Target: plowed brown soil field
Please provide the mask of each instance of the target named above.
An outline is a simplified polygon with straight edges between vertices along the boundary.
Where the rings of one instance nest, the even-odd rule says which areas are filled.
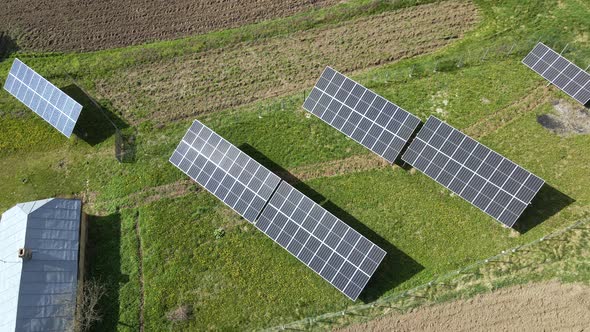
[[[362,324],[351,326],[341,331],[345,332],[361,331],[365,332],[406,331],[545,331],[586,331],[590,326],[590,287],[581,284],[566,285],[554,282],[539,284],[534,284],[512,287],[491,293],[479,295],[472,299],[457,301],[416,310],[406,314],[395,314]]]
[[[122,111],[126,119],[134,124],[148,118],[166,122],[233,107],[270,97],[274,97],[300,90],[313,85],[324,66],[330,65],[343,72],[348,73],[397,60],[431,52],[452,42],[474,26],[478,20],[477,8],[470,2],[460,1],[451,1],[414,7],[347,22],[342,24],[293,34],[287,37],[278,37],[258,42],[244,43],[221,49],[143,64],[125,70],[115,77],[97,81],[97,89],[101,97],[111,100],[118,111]]]
[[[65,0],[3,0],[0,4],[0,32],[10,32],[19,36],[18,46],[22,49],[29,50],[61,51],[96,50],[140,44],[151,41],[177,38],[222,29],[235,27],[268,19],[288,16],[315,7],[327,6],[338,2],[338,0],[258,0],[254,1],[220,0],[195,1],[191,0],[105,0],[95,1]]]

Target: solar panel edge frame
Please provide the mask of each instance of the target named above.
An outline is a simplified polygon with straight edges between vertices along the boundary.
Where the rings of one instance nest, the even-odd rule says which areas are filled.
[[[348,298],[353,301],[356,301],[364,289],[364,286],[361,290],[361,292],[359,292],[359,296],[355,298],[350,297],[349,295],[342,291],[341,291],[332,284],[332,281],[327,279],[326,277],[312,269],[309,265],[302,260],[298,256],[293,254],[285,248],[277,241],[278,236],[276,240],[269,236],[264,232],[259,230],[262,233],[269,239],[272,241],[282,249],[286,251],[288,254],[296,259],[308,269],[316,275],[320,276],[322,279],[326,281],[329,285],[333,287],[339,292],[344,295]],[[367,281],[367,284],[370,279],[371,279],[372,275],[371,275]],[[379,261],[378,266],[382,263],[380,262]],[[379,248],[382,250],[384,249]]]
[[[408,146],[409,143],[411,143],[411,139],[418,127],[423,121],[417,116],[396,104],[392,102],[388,99],[379,94],[353,79],[348,76],[343,75],[343,74],[329,66],[326,67],[329,68],[341,74],[353,82],[357,84],[374,93],[378,96],[402,110],[407,113],[418,121],[415,127],[413,128],[411,133],[407,140],[406,139],[404,145],[398,154],[395,159],[397,160],[401,155],[403,151],[404,153],[404,148]],[[396,161],[395,160],[389,163],[392,164]],[[386,159],[381,156],[379,155],[381,158]],[[397,134],[393,133],[400,138]],[[369,149],[371,152],[375,153]],[[385,160],[390,162],[387,159]]]
[[[505,224],[492,215],[476,205],[469,201],[461,195],[456,193],[447,186],[444,185],[425,172],[420,170],[420,172],[428,177],[438,184],[442,186],[446,189],[454,193],[459,197],[471,205],[475,207],[486,214],[492,218],[497,222],[510,228],[512,228],[520,218],[524,212],[531,204],[534,198],[545,184],[545,180],[535,174],[527,169],[516,163],[510,159],[490,148],[484,144],[472,138],[458,129],[444,121],[433,115],[430,115],[426,122],[431,118],[434,118],[456,130],[462,133],[467,137],[471,138],[477,143],[492,151],[526,171],[540,179],[542,183],[530,202],[528,202],[523,211],[515,220],[514,222],[509,225]],[[400,157],[403,161],[413,166],[413,165],[408,162],[404,159],[405,153]],[[428,143],[417,137],[415,137],[414,140],[418,139],[428,145]]]
[[[353,301],[356,301],[371,279],[375,273],[371,274],[364,285],[362,287],[357,297],[353,298],[349,296],[343,291],[339,290],[336,286],[332,284],[332,281],[327,279],[322,275],[311,268],[308,264],[301,260],[298,256],[293,254],[288,250],[281,245],[277,240],[272,238],[265,232],[260,230],[264,235],[275,243],[280,247],[285,250],[288,254],[294,257],[300,262],[307,268],[311,270],[314,274],[318,275],[327,282],[338,291]],[[300,191],[289,183],[283,180],[280,184],[281,185],[284,183],[300,193],[305,197],[309,199],[315,204],[319,206],[326,211],[326,213],[330,215],[343,223],[348,227],[359,233],[359,235],[363,237],[384,253],[383,257],[381,259],[377,264],[375,271],[376,272],[378,268],[381,264],[388,252],[386,251],[357,231],[332,213]],[[270,205],[271,197],[264,209]],[[275,207],[277,209],[277,213],[282,213],[279,209]],[[278,186],[275,190],[275,193],[278,189]],[[254,224],[256,228],[256,223],[254,223]],[[312,236],[316,236],[312,234]],[[320,240],[320,242],[324,242]]]
[[[573,96],[568,92],[561,88],[553,84],[553,81],[551,81],[546,78],[540,73],[536,71],[531,67],[527,65],[524,61],[528,55],[532,53],[532,52],[539,44],[544,46],[550,50],[556,53],[560,57],[564,59],[581,71],[590,74],[585,70],[580,67],[572,61],[568,59],[547,45],[540,41],[539,41],[520,62],[528,68],[540,76],[544,79],[550,83],[548,84],[554,85],[558,90],[563,92],[584,106],[590,102],[590,97],[583,103],[574,96]],[[585,88],[586,86],[581,87]],[[590,89],[590,86],[587,87]]]
[[[534,173],[522,166],[518,163],[515,162],[509,158],[504,156],[504,155],[499,153],[495,150],[482,143],[477,140],[474,139],[470,136],[464,133],[455,127],[433,115],[430,116],[433,117],[453,128],[458,131],[462,133],[466,136],[469,137],[475,141],[479,144],[490,150],[495,152],[502,157],[507,160],[520,167],[524,170],[531,174],[536,176],[538,178],[543,181],[543,182],[540,188],[545,184],[545,180],[538,176]]]
[[[524,170],[540,179],[542,182],[538,190],[533,197],[531,201],[527,202],[525,209],[529,206],[534,198],[545,184],[545,180],[535,174],[527,169],[523,167],[519,164],[490,148],[484,144],[472,138],[458,129],[444,121],[433,115],[429,116],[429,118],[432,117],[444,123],[458,131],[462,133],[466,136],[474,140],[475,142],[496,153],[505,159],[520,167]],[[474,206],[482,211],[491,217],[498,222],[505,225],[505,224],[500,221],[484,210],[480,208],[474,204],[468,201],[460,195],[457,195],[470,204]],[[507,227],[513,227],[516,223],[522,214],[522,212],[515,221]],[[440,184],[436,179],[434,179],[424,172],[420,172],[426,175],[432,179],[436,182]],[[444,187],[450,190],[447,186]]]
[[[581,71],[586,72],[586,70],[585,70],[580,67],[575,63],[559,53],[547,45],[542,42],[539,42],[539,44],[541,44],[546,47],[558,54],[558,55],[566,60],[571,64]]]
[[[534,49],[535,48],[540,44],[548,48],[550,48],[547,45],[540,41],[538,42],[533,47],[527,54],[528,56]],[[525,62],[524,64],[524,59],[527,57],[525,56],[520,62],[528,68],[532,70]]]
[[[390,164],[394,164],[395,162],[400,156],[404,150],[405,147],[412,141],[409,141],[422,121],[420,118],[384,97],[360,83],[346,75],[345,75],[328,65],[327,65],[321,73],[310,92],[315,88],[322,77],[324,72],[328,69],[330,69],[348,79],[354,83],[373,93],[377,96],[392,104],[405,112],[410,116],[414,117],[418,121],[407,140],[404,140],[405,144],[400,150],[396,157],[393,161],[390,161],[383,156],[377,153],[351,137],[351,136],[344,133],[339,129],[335,128],[332,124],[328,123],[302,106],[306,112],[308,112],[315,116],[328,125],[342,134],[364,147],[364,148],[377,155],[381,158],[385,160]],[[393,133],[397,138],[403,139],[395,133]],[[351,108],[354,112],[360,113],[352,108]]]
[[[269,197],[265,202],[265,203],[258,214],[252,223],[256,228],[256,224],[266,209],[270,204],[271,200],[276,193],[282,183],[286,181],[279,177],[279,180],[276,186],[272,191]],[[276,175],[273,171],[271,173]]]
[[[270,173],[276,176],[279,180],[273,190],[271,194],[267,200],[265,200],[265,204],[257,215],[253,221],[246,219],[242,213],[237,211],[235,208],[227,204],[207,188],[203,185],[202,185],[194,179],[183,170],[174,164],[171,159],[176,151],[180,145],[184,140],[184,136],[183,136],[174,150],[172,154],[168,160],[173,166],[179,170],[184,174],[189,177],[190,180],[206,190],[210,194],[212,195],[224,205],[229,208],[235,213],[245,220],[254,225],[260,217],[265,208],[267,207],[270,200],[276,191],[283,180],[277,175],[261,164],[248,155],[246,155],[258,163],[263,167],[267,169]],[[214,133],[217,133],[203,123],[195,119],[191,124],[187,130],[188,131],[196,121],[202,125],[210,130]],[[234,144],[229,143],[241,152],[245,154],[241,149],[237,148]]]
[[[40,94],[29,86],[25,84],[15,75],[11,73],[15,63],[20,63],[18,64],[23,65],[31,71],[40,77],[48,84],[74,102],[74,105],[78,105],[81,113],[83,106],[78,102],[43,76],[26,64],[21,60],[19,58],[15,57],[11,66],[8,73],[8,76],[3,85],[3,89],[15,98],[22,104],[38,116],[45,122],[55,129],[68,138],[70,138],[77,123],[80,112],[75,119],[66,114],[62,110],[46,99]],[[6,88],[6,82],[10,76],[11,75],[18,80],[31,91],[53,107],[56,110],[70,119],[74,124],[72,131],[67,134],[49,121],[44,119],[41,115],[27,105],[22,101],[19,98]]]
[[[376,95],[382,98],[392,104],[393,104],[407,113],[411,116],[418,120],[418,124],[422,122],[422,120],[418,117],[412,113],[392,102],[388,99],[384,97],[376,92],[368,88],[364,85],[358,82],[350,77],[343,74],[336,70],[330,66],[326,66],[326,68],[329,68],[333,70],[338,73],[339,73],[358,85],[359,85],[372,92]],[[319,82],[319,77],[318,80]],[[414,131],[415,133],[415,128]]]

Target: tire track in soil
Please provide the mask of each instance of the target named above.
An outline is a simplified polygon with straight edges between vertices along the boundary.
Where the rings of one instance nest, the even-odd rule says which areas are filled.
[[[479,19],[477,8],[473,3],[461,1],[447,1],[398,10],[316,29],[254,42],[242,43],[219,49],[167,59],[143,62],[134,67],[122,69],[119,75],[96,80],[96,91],[99,98],[110,100],[114,108],[122,111],[125,118],[133,125],[149,120],[159,123],[167,123],[207,113],[233,108],[269,98],[288,95],[312,86],[322,69],[328,64],[347,74],[356,73],[373,67],[432,52],[453,42],[475,26]]]

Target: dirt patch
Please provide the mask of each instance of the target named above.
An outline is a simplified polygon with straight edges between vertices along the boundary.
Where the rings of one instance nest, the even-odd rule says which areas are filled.
[[[193,311],[191,306],[186,305],[182,305],[175,309],[170,311],[166,314],[166,318],[170,321],[175,322],[181,322],[186,321],[190,319]]]
[[[183,179],[173,183],[160,186],[148,189],[128,196],[132,204],[145,205],[158,201],[164,198],[174,198],[183,196],[190,192],[194,185],[191,181],[187,179]],[[133,206],[133,205],[129,206],[124,206],[125,208],[129,208]]]
[[[340,175],[374,169],[389,167],[389,163],[380,157],[373,154],[367,155],[358,155],[343,159],[303,166],[295,168],[286,173],[276,173],[287,181],[293,184],[299,181],[304,181],[317,178],[337,176]]]
[[[590,114],[585,107],[574,105],[565,100],[561,99],[553,102],[554,113],[541,115],[537,117],[537,122],[550,131],[559,135],[566,136],[574,134],[586,134],[590,133]]]
[[[463,130],[468,135],[474,138],[479,138],[499,130],[526,114],[533,111],[539,106],[549,100],[550,93],[547,87],[543,86],[539,86],[529,91],[524,97],[497,111],[489,115]]]
[[[97,193],[93,192],[86,195],[86,207],[93,213],[100,214],[103,209],[104,204],[115,205],[120,209],[127,209],[140,207],[160,200],[166,198],[175,198],[187,195],[189,193],[200,189],[189,179],[183,179],[172,183],[154,187],[148,187],[122,198],[100,202]]]
[[[460,331],[571,331],[576,330],[581,331],[587,329],[590,325],[590,287],[578,284],[568,285],[552,282],[511,287],[490,293],[479,295],[471,299],[458,301],[417,309],[409,313],[389,315],[373,321],[348,327],[342,331]]]
[[[279,17],[285,17],[315,7],[320,7],[335,4],[339,0],[260,0],[256,1],[222,0],[195,1],[187,0],[152,0],[148,1],[116,0],[88,1],[64,0],[8,0],[3,2],[0,14],[0,29],[17,35],[19,47],[26,50],[63,51],[89,51],[134,45],[157,40],[171,39],[223,29],[237,27],[242,25]]]
[[[240,44],[230,47],[164,60],[156,60],[123,70],[116,76],[97,81],[96,87],[100,97],[111,100],[115,108],[123,111],[126,119],[134,124],[149,119],[167,122],[190,117],[200,114],[235,107],[266,98],[280,96],[312,86],[323,68],[329,64],[343,72],[348,73],[430,52],[447,45],[473,27],[478,20],[477,9],[472,3],[450,1],[418,6],[346,22],[342,24],[293,34],[260,41]]]

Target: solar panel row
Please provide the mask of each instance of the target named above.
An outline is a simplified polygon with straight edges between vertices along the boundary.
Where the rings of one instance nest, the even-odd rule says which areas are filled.
[[[304,108],[338,130],[390,162],[394,162],[416,128],[420,122],[420,119],[329,67],[327,66],[315,86],[303,104]]]
[[[194,121],[171,157],[170,162],[176,166],[192,179],[201,185],[244,218],[253,223],[280,182],[280,178],[207,127],[198,121]]]
[[[198,121],[194,121],[170,158],[170,162],[230,207],[351,299],[355,301],[387,253],[297,190]],[[545,182],[526,170],[436,118],[431,116],[410,145],[402,159],[511,228]],[[395,161],[420,122],[418,118],[328,66],[303,104],[304,108],[349,137],[391,162]],[[70,137],[83,107],[19,60],[15,59],[4,86],[6,90],[65,135]],[[590,102],[590,75],[540,42],[522,62],[583,104]]]
[[[31,69],[19,60],[15,59],[3,88],[66,136],[70,137],[80,114],[82,106],[73,99]]]
[[[351,299],[356,300],[372,275],[385,256],[386,252],[377,246],[319,205],[285,182],[281,183],[257,222],[255,226]]]
[[[479,208],[505,225],[512,227],[532,199],[544,184],[543,180],[504,157],[481,144],[435,117],[431,116],[419,132],[402,157],[403,160]]]
[[[274,174],[198,121],[194,121],[170,158],[172,163],[247,220],[255,222],[257,227],[345,294],[352,299],[356,299],[385,255],[384,251],[298,191]]]
[[[538,43],[528,55],[523,59],[523,63],[579,102],[584,105],[590,101],[590,74],[580,68],[553,50],[542,43]]]

